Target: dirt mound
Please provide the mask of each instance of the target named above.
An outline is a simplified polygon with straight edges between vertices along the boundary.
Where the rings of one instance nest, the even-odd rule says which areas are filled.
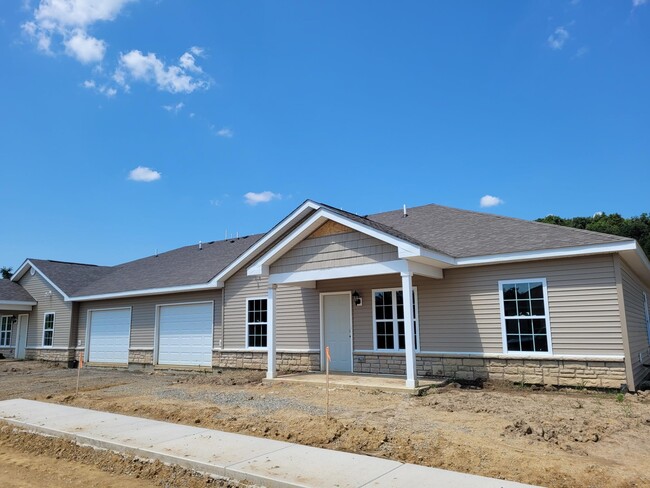
[[[0,446],[42,458],[71,461],[79,465],[75,468],[77,477],[83,476],[79,471],[83,465],[95,467],[114,476],[124,476],[134,479],[151,481],[153,485],[171,487],[197,488],[206,486],[225,487],[240,487],[244,485],[233,481],[218,479],[181,468],[177,466],[169,466],[157,461],[150,461],[84,446],[80,446],[68,440],[40,435],[21,430],[5,424],[0,424]],[[31,479],[30,486],[45,486],[50,485],[50,480],[43,480]]]

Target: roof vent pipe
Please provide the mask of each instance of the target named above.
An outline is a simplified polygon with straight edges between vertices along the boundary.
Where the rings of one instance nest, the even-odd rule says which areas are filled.
[[[198,249],[201,250],[202,250],[202,241],[199,241],[198,245]]]
[[[404,204],[403,207],[403,217],[407,217],[408,214],[407,213],[406,204]]]

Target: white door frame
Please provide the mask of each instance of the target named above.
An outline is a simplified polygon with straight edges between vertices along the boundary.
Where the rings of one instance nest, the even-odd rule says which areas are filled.
[[[324,328],[324,320],[323,297],[330,295],[346,295],[349,297],[350,311],[350,350],[351,366],[350,372],[354,372],[354,353],[353,355],[354,348],[353,343],[354,339],[353,334],[353,325],[352,302],[352,291],[345,291],[343,292],[324,292],[320,293],[319,302],[320,300],[320,344],[321,372],[325,372],[325,365],[326,357],[325,353]]]
[[[26,353],[27,338],[29,322],[29,314],[20,314],[18,317],[17,326],[17,330],[15,347],[15,351],[14,355],[16,359],[25,359]],[[21,319],[25,316],[25,322],[23,326],[21,326]],[[24,340],[20,339],[24,336]],[[21,348],[21,342],[23,343]]]

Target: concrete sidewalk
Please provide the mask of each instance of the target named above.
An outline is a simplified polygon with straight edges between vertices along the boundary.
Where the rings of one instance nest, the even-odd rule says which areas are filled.
[[[29,400],[16,399],[0,401],[0,420],[28,430],[69,439],[81,444],[178,465],[193,470],[221,477],[247,481],[267,487],[398,487],[510,488],[528,486],[517,483],[475,476],[367,456],[310,447],[284,442],[206,429]]]

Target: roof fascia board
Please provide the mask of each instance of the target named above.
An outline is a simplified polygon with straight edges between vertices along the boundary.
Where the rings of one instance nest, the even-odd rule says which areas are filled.
[[[518,261],[537,260],[606,253],[613,253],[625,251],[635,250],[637,247],[636,241],[627,241],[619,243],[610,243],[573,247],[509,253],[461,258],[456,258],[456,266],[467,266],[504,263]]]
[[[405,272],[409,272],[408,263],[404,260],[398,260],[376,263],[324,269],[272,274],[269,277],[268,284],[289,284],[313,281],[344,278],[380,275]]]
[[[65,293],[50,279],[36,266],[29,260],[26,260],[24,264],[20,267],[16,274],[20,271],[22,273],[20,277],[27,271],[22,269],[28,265],[31,266],[42,278],[60,294],[61,294],[65,301],[70,301],[69,296]]]
[[[117,298],[135,297],[151,295],[155,295],[179,293],[193,291],[213,290],[222,288],[220,285],[211,283],[206,283],[202,284],[190,285],[145,289],[92,295],[80,296],[73,296],[66,300],[76,302],[98,300],[103,300]]]
[[[31,263],[29,259],[26,259],[11,277],[11,281],[17,282],[27,271],[27,267],[32,264]]]
[[[209,283],[223,287],[223,282],[239,270],[243,263],[271,241],[289,226],[297,219],[301,218],[306,211],[313,210],[317,210],[322,207],[316,203],[310,200],[308,200],[286,217],[266,234],[258,241],[212,279]]]
[[[371,227],[354,221],[344,216],[342,216],[326,208],[321,208],[312,215],[263,255],[259,258],[249,267],[247,272],[249,276],[268,275],[269,271],[269,266],[287,252],[298,242],[306,237],[325,220],[331,220],[359,232],[369,235],[382,241],[398,247],[398,257],[409,257],[421,255],[422,249],[418,246],[375,229]]]

